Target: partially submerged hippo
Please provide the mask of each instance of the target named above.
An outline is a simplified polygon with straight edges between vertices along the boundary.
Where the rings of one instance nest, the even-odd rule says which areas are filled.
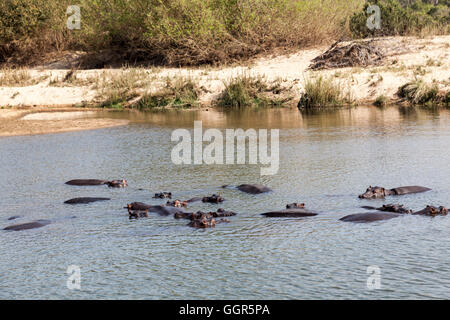
[[[225,199],[219,195],[214,194],[211,196],[203,197],[202,200],[202,202],[215,203],[219,203],[224,201]]]
[[[155,193],[154,197],[152,198],[158,198],[162,199],[167,198],[171,199],[172,197],[172,193],[170,192],[162,192],[160,193]]]
[[[106,184],[107,185],[110,187],[115,188],[124,188],[128,186],[127,181],[125,180],[114,180],[110,181],[107,181]]]
[[[364,194],[359,195],[359,198],[367,199],[380,198],[384,198],[385,196],[394,195],[402,195],[415,193],[419,193],[429,191],[432,189],[420,186],[407,186],[390,189],[386,189],[382,187],[374,186],[376,187],[369,186]]]
[[[303,217],[316,216],[317,214],[318,213],[312,212],[303,208],[292,208],[290,209],[286,209],[275,211],[273,211],[260,214],[267,217]]]
[[[223,223],[227,223],[231,222],[227,219],[221,219],[217,220],[213,218],[208,219],[206,218],[202,218],[200,219],[196,219],[191,221],[188,225],[189,226],[195,228],[210,228],[215,227],[216,224]]]
[[[140,202],[134,202],[133,203],[126,205],[128,206],[124,208],[126,209],[137,210],[146,210],[154,206],[150,205]]]
[[[378,221],[382,220],[386,220],[394,218],[401,216],[401,214],[386,212],[371,212],[369,213],[364,213],[352,214],[339,219],[340,221],[349,222],[354,222],[361,223]]]
[[[413,213],[411,214],[417,215],[433,216],[432,217],[439,215],[447,215],[448,213],[448,209],[442,206],[438,207],[427,205],[426,208],[423,209],[419,211]]]
[[[170,215],[172,214],[185,212],[183,209],[171,206],[157,205],[149,205],[144,203],[138,202],[133,202],[135,203],[128,204],[125,208],[127,209],[143,211],[148,210],[148,212],[152,212],[157,213],[164,216]]]
[[[259,194],[268,192],[272,191],[271,189],[263,185],[257,184],[242,184],[236,187],[236,188],[241,191],[244,192],[251,194]],[[221,187],[223,188],[227,188],[231,186],[225,185]]]
[[[110,181],[106,180],[90,179],[74,179],[76,180],[71,180],[66,182],[66,184],[76,186],[90,186],[103,185],[107,185],[110,187],[120,188],[128,186],[127,181],[125,180],[114,180]]]
[[[99,201],[106,201],[111,200],[110,198],[94,197],[81,197],[79,198],[75,198],[68,200],[63,203],[68,204],[86,204]]]
[[[166,206],[171,206],[180,208],[183,207],[187,207],[187,203],[188,203],[187,201],[183,201],[176,199],[178,200],[171,201],[167,201]]]
[[[9,221],[18,219],[22,217],[23,216],[15,215],[17,216],[12,216],[7,219]]]
[[[287,204],[286,207],[286,209],[304,208],[305,208],[305,203],[290,203],[292,204]]]
[[[237,214],[233,212],[225,210],[221,208],[214,212],[210,212],[206,213],[206,212],[199,211],[195,213],[183,212],[175,213],[174,216],[175,219],[185,219],[196,220],[204,218],[208,219],[212,218],[225,217],[235,216]]]
[[[148,209],[144,210],[132,210],[131,208],[131,204],[129,204],[128,207],[129,218],[132,219],[136,219],[144,217],[148,217]]]
[[[387,205],[382,205],[382,207],[377,208],[369,206],[363,206],[362,208],[370,210],[375,210],[389,212],[401,213],[408,214],[412,213],[412,211],[413,210],[407,209],[401,204],[385,204]]]
[[[38,220],[32,222],[14,225],[9,226],[3,229],[4,230],[15,231],[19,231],[31,229],[40,228],[45,226],[51,223],[51,221],[47,220]]]

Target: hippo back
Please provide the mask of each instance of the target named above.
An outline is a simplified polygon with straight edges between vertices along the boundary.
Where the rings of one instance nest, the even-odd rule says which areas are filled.
[[[419,186],[403,186],[405,187],[400,187],[392,189],[391,190],[397,195],[401,195],[414,193],[418,193],[423,192],[430,191],[431,189],[425,187]]]
[[[51,223],[51,221],[47,220],[38,220],[31,222],[22,224],[12,225],[5,228],[3,230],[15,231],[19,231],[31,229],[40,228],[45,226]]]
[[[67,185],[82,186],[89,186],[102,185],[107,183],[107,181],[106,180],[90,179],[74,179],[76,180],[71,180],[66,182]]]
[[[237,189],[243,192],[245,192],[251,194],[257,194],[264,193],[272,191],[271,189],[263,185],[253,184],[244,184],[237,186]]]
[[[374,212],[370,213],[366,213],[352,214],[344,217],[340,219],[340,221],[349,222],[356,222],[360,223],[367,222],[371,222],[390,219],[395,218],[400,216],[399,214],[386,212]]]
[[[304,217],[315,216],[318,214],[317,213],[309,211],[305,209],[300,208],[297,208],[293,209],[286,209],[277,211],[267,212],[260,215],[262,215],[268,217]]]

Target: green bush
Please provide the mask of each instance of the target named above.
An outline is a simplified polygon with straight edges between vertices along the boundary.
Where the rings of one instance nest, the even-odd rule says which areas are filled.
[[[281,46],[291,48],[322,43],[349,34],[348,22],[351,16],[362,8],[365,0],[132,0],[79,0],[75,2],[68,0],[0,0],[0,62],[12,57],[18,57],[26,53],[37,53],[66,49],[77,49],[90,51],[103,50],[116,50],[132,60],[137,57],[171,65],[192,65],[204,63],[221,63],[249,57],[257,53]],[[81,9],[81,30],[67,30],[66,25],[67,18],[66,9],[69,4],[78,4]]]
[[[408,35],[417,34],[426,29],[436,29],[443,33],[447,32],[450,19],[449,9],[450,5],[448,1],[436,5],[418,0],[414,1],[382,0],[371,0],[366,3],[362,12],[357,13],[350,19],[350,29],[354,36],[359,37],[366,37],[372,35],[378,36],[397,35]],[[371,5],[379,5],[381,12],[381,29],[372,31],[367,28],[366,23],[368,18],[367,9]]]

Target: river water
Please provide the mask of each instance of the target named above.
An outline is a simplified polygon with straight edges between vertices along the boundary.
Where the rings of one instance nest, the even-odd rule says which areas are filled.
[[[450,113],[446,111],[405,110],[395,107],[383,109],[361,107],[315,114],[302,114],[296,110],[269,110],[224,112],[206,111],[152,113],[142,114],[118,112],[106,116],[131,119],[128,126],[81,132],[0,138],[0,227],[47,218],[53,222],[43,228],[18,232],[0,231],[0,299],[10,299],[349,299],[450,298],[450,216],[438,217],[407,216],[368,224],[343,223],[338,219],[348,214],[363,212],[362,205],[380,206],[384,203],[401,203],[416,211],[428,204],[450,206]],[[193,120],[203,120],[203,128],[279,128],[280,167],[276,175],[260,176],[260,165],[174,165],[171,160],[171,132],[177,128],[193,129]],[[123,206],[134,201],[158,204],[166,201],[152,199],[153,193],[169,190],[180,199],[219,193],[227,200],[219,206],[239,213],[227,224],[217,225],[215,229],[200,230],[187,227],[187,221],[153,215],[145,219],[130,221]],[[371,184],[390,188],[407,185],[422,185],[434,189],[426,193],[376,200],[362,200],[357,198]],[[290,202],[305,202],[308,208],[321,213],[316,217],[283,219],[263,218],[259,213],[282,208]],[[105,186],[91,187],[76,187],[65,185],[65,181],[76,178],[127,179],[130,187],[123,189],[109,189]],[[221,184],[261,183],[273,188],[273,193],[250,195],[232,189],[220,189]],[[112,201],[76,206],[62,204],[65,200],[82,196],[112,197]],[[80,266],[81,290],[69,290],[67,268],[71,265]],[[369,265],[380,269],[380,289],[369,290],[367,285]],[[218,205],[194,203],[190,210],[215,210]],[[13,221],[6,220],[15,214],[23,217]]]

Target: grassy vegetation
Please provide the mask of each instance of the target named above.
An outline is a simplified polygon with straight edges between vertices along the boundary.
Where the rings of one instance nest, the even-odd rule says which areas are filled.
[[[377,107],[379,107],[381,108],[386,106],[388,99],[386,96],[382,95],[381,95],[377,97],[373,104]]]
[[[155,78],[146,70],[139,68],[124,68],[119,72],[110,71],[101,73],[101,74],[92,88],[95,89],[100,93],[97,99],[101,101],[100,107],[120,108],[124,106],[128,101],[139,96],[139,92],[152,84]]]
[[[444,99],[443,98],[444,104],[448,109],[450,106],[450,91],[446,93]]]
[[[135,106],[137,109],[144,110],[158,108],[190,108],[199,106],[198,96],[200,90],[195,82],[189,78],[178,78],[174,79],[167,79],[164,87],[154,92],[150,92],[143,95],[141,99],[137,102]]]
[[[449,26],[450,22],[450,0],[440,0],[437,6],[433,3],[436,1],[406,0],[370,0],[365,5],[364,10],[355,14],[351,19],[350,28],[355,37],[359,37],[395,35],[419,35],[442,34],[448,33],[450,30]],[[367,7],[374,4],[379,6],[381,11],[381,29],[372,31],[367,28],[366,23],[370,14],[366,13]]]
[[[282,107],[288,105],[293,99],[290,92],[291,88],[287,88],[282,85],[282,80],[278,79],[271,82],[260,76],[256,77],[246,75],[242,75],[231,80],[225,84],[225,89],[216,102],[216,106],[227,108],[260,107]]]
[[[24,63],[45,52],[69,49],[77,49],[90,51],[101,50],[117,50],[123,53],[123,58],[132,61],[144,59],[158,63],[174,65],[196,65],[206,63],[222,63],[245,58],[275,47],[299,47],[326,42],[349,34],[349,21],[351,16],[362,9],[365,0],[165,0],[101,0],[97,1],[85,0],[72,1],[68,0],[1,0],[0,5],[0,62],[8,60]],[[81,9],[81,30],[68,30],[66,26],[68,16],[66,10],[68,5],[78,4]]]
[[[350,105],[353,103],[353,99],[349,90],[345,90],[339,82],[335,82],[332,78],[325,78],[321,76],[315,79],[309,78],[305,80],[305,85],[304,92],[302,95],[298,104],[298,109],[315,109],[335,107]]]
[[[413,81],[406,84],[399,88],[397,95],[402,98],[415,105],[436,104],[440,103],[439,92],[438,87],[434,84],[429,84],[419,79]]]
[[[71,86],[80,87],[91,86],[98,83],[98,76],[81,76],[79,70],[70,70],[65,73],[65,75],[61,77],[57,76],[57,77],[51,79],[48,86],[59,87],[64,87]]]
[[[21,68],[17,69],[6,68],[0,70],[0,87],[20,87],[34,85],[48,78],[48,76],[41,76],[37,78],[33,78],[29,71]]]

